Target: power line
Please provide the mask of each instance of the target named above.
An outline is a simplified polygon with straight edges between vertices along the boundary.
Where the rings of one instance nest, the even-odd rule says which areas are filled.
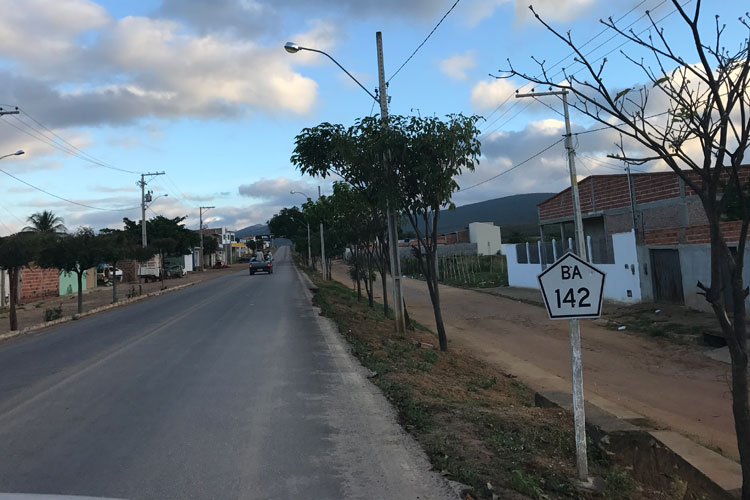
[[[18,181],[32,188],[48,195],[57,199],[64,201],[68,203],[95,210],[106,211],[128,211],[136,209],[140,207],[133,207],[121,209],[114,209],[91,206],[86,204],[81,203],[59,196],[34,185],[4,170],[0,169],[0,173],[1,172]]]
[[[532,103],[531,101],[525,105],[517,112],[513,115],[504,121],[497,127],[491,131],[481,134],[480,137],[485,137],[490,135],[504,127],[506,125],[526,110]],[[509,110],[513,108],[511,107]]]
[[[36,125],[31,124],[18,115],[11,115],[17,120],[18,124],[3,119],[4,123],[29,136],[59,151],[87,162],[101,167],[126,173],[138,173],[136,172],[114,166],[96,158],[75,146],[47,127],[39,121],[20,108],[19,111]]]
[[[453,4],[430,32],[427,36],[417,47],[413,52],[401,65],[392,76],[388,79],[386,83],[389,83],[401,70],[414,56],[428,40],[441,24],[445,19],[453,10],[459,2],[461,0],[456,0]]]
[[[617,19],[615,22],[619,22],[636,10],[648,0],[641,0],[641,1]],[[611,29],[611,28],[607,26],[580,46],[580,49],[588,45],[607,31]],[[513,97],[512,92],[508,97],[501,102],[486,118],[487,120],[503,106]],[[576,56],[576,52],[571,52],[549,67],[549,69],[553,69],[572,56]],[[666,0],[661,0],[661,2],[655,6],[652,10],[661,6]],[[518,88],[520,89],[530,84],[531,83],[527,83]],[[611,38],[604,42],[605,45]],[[512,106],[513,107],[517,106],[515,102]],[[642,16],[635,21],[641,20]],[[559,70],[555,75],[560,74]]]
[[[82,150],[63,138],[58,134],[27,113],[23,108],[19,108],[22,114],[27,117],[50,134],[73,150],[77,152],[90,162],[102,167],[126,173],[136,174],[137,172],[117,167],[103,161]]]
[[[471,189],[491,181],[525,164],[544,153],[565,140],[565,138],[561,138],[535,154],[519,163],[511,167],[496,175],[468,187],[464,188],[458,188],[462,192]]]
[[[586,57],[591,54],[618,36],[618,34],[615,34],[585,54]],[[506,114],[513,110],[519,104],[515,101],[506,111],[486,126],[491,126]],[[643,0],[617,19],[615,23],[619,22],[643,4],[647,0]],[[579,49],[584,47],[611,28],[606,27],[596,35],[582,44]],[[620,48],[631,41],[626,39],[624,42],[595,60],[594,62],[598,61],[605,57],[612,52]],[[513,94],[511,94],[492,111],[489,116],[493,114],[509,101]],[[549,70],[557,66],[576,53],[572,52],[548,68]],[[624,28],[627,30],[647,16],[647,14],[643,14]],[[667,0],[662,0],[649,11],[657,9],[664,4]],[[551,75],[550,79],[554,78],[564,72],[564,68]],[[656,22],[660,22],[676,12],[677,9],[674,10]],[[531,84],[530,81],[518,88],[520,89]],[[650,28],[647,28],[638,33],[642,34]],[[571,74],[572,77],[573,75],[585,68],[583,68]],[[502,128],[508,121],[497,127]],[[577,60],[572,64],[580,64]],[[541,74],[534,78],[541,78]],[[682,5],[687,5],[691,0]]]

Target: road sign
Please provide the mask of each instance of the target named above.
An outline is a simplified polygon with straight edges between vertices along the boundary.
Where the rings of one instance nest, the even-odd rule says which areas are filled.
[[[551,320],[562,319],[597,318],[601,315],[601,311],[605,273],[588,263],[569,251],[547,269],[538,275],[538,279],[548,314]]]

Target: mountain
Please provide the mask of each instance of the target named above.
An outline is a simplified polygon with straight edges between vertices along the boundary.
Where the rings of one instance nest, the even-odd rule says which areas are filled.
[[[532,226],[536,227],[538,220],[537,204],[556,194],[554,193],[529,193],[504,197],[461,206],[453,210],[441,210],[438,225],[439,233],[445,233],[467,229],[470,222],[493,222],[497,225],[507,229],[515,230],[521,228],[528,229]],[[409,232],[408,224],[404,229]]]
[[[269,230],[268,225],[264,224],[257,224],[250,226],[246,227],[235,232],[235,236],[241,238],[266,234],[268,234]]]
[[[537,204],[556,194],[554,193],[529,193],[504,197],[461,206],[453,210],[441,210],[438,226],[440,233],[447,233],[467,229],[470,222],[492,222],[503,228],[503,239],[515,232],[525,236],[538,235],[538,219]],[[256,224],[236,231],[236,237],[244,237],[268,234],[269,230],[267,224]],[[412,232],[409,222],[402,228],[406,235]]]

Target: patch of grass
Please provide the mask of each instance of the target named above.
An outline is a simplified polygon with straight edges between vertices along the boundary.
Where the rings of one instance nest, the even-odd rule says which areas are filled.
[[[431,426],[431,417],[428,407],[414,397],[410,389],[404,385],[379,378],[376,382],[386,396],[394,405],[399,410],[399,414],[405,426],[413,428],[420,431],[425,431]]]
[[[516,469],[511,471],[511,482],[514,489],[518,492],[536,499],[542,497],[543,493],[541,478],[525,472],[521,470]]]
[[[435,364],[439,358],[439,351],[435,349],[426,349],[421,351],[422,353],[422,360],[427,363],[431,364]]]
[[[44,313],[44,321],[47,322],[55,320],[61,318],[63,315],[62,309],[62,305],[58,305],[58,306],[46,309]]]
[[[635,482],[628,472],[618,467],[615,467],[608,471],[604,478],[605,482],[605,488],[604,493],[607,498],[614,500],[623,500],[629,498],[635,487]]]
[[[497,383],[497,377],[493,376],[487,376],[483,377],[477,377],[470,379],[467,385],[467,390],[471,392],[477,392],[481,389],[489,389]]]

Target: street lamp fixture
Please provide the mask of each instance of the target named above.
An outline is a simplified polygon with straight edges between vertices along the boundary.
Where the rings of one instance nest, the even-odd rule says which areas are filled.
[[[11,156],[17,156],[25,154],[26,153],[22,150],[19,150],[14,153],[7,154],[2,156],[0,156],[0,160],[1,159]]]
[[[287,42],[284,46],[284,48],[288,53],[293,54],[303,50],[319,53],[324,55],[330,59],[369,95],[377,102],[379,103],[379,99],[374,95],[337,61],[333,57],[327,53],[323,51],[316,49],[305,47],[300,46],[292,42]]]

